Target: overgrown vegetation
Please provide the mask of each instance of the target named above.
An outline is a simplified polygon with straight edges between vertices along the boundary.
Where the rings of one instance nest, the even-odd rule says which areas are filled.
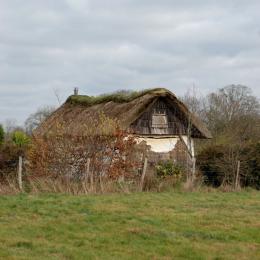
[[[259,249],[260,237],[259,228],[260,210],[259,206],[260,192],[253,192],[225,193],[216,192],[206,193],[138,193],[127,195],[118,194],[94,196],[85,196],[45,195],[37,196],[21,195],[0,197],[0,259],[7,259],[161,259],[259,259]]]
[[[134,181],[140,177],[138,169],[140,166],[140,160],[138,160],[138,148],[133,137],[127,137],[127,132],[121,131],[116,121],[109,118],[102,113],[97,117],[92,119],[92,125],[80,125],[82,132],[86,135],[82,136],[72,136],[65,130],[66,126],[58,125],[55,131],[50,134],[46,137],[32,139],[32,145],[28,152],[28,158],[31,164],[28,170],[30,179],[42,177],[61,182],[70,183],[68,186],[74,187],[78,185],[79,193],[100,192],[104,192],[108,190],[106,186],[112,181],[116,182],[123,181]]]
[[[29,146],[30,132],[37,126],[52,112],[52,108],[42,108],[30,116],[26,122],[26,131],[15,126],[5,126],[6,132],[0,126],[0,181],[5,181],[16,175],[18,156],[27,154],[26,169],[23,176],[27,180],[36,176],[51,176],[57,178],[62,176],[63,180],[58,180],[62,187],[66,187],[66,180],[75,180],[81,183],[86,176],[87,182],[86,191],[77,193],[88,193],[90,189],[103,190],[104,183],[108,184],[107,179],[112,180],[121,188],[116,190],[127,190],[124,185],[129,186],[136,178],[140,181],[145,156],[147,147],[136,147],[134,140],[126,138],[126,132],[120,130],[118,122],[105,117],[93,120],[93,125],[80,124],[81,131],[85,136],[71,136],[70,129],[66,129],[66,125],[57,125],[56,130],[43,140],[33,138]],[[260,161],[259,146],[260,134],[259,130],[260,120],[260,107],[259,102],[248,87],[231,85],[210,94],[206,97],[197,97],[193,92],[183,98],[191,111],[198,114],[213,134],[213,140],[197,143],[197,164],[202,176],[199,181],[204,180],[204,184],[216,187],[230,186],[237,190],[241,187],[249,186],[260,189]],[[139,92],[125,91],[120,91],[116,93],[94,97],[80,96],[71,96],[66,102],[77,103],[87,106],[109,101],[120,102],[127,102],[151,92],[165,92],[165,89],[158,88]],[[162,190],[161,182],[173,184],[173,178],[184,174],[178,174],[181,170],[175,165],[167,162],[157,165],[157,179],[145,176],[144,190]],[[44,183],[49,186],[50,178]],[[89,170],[87,160],[91,161]],[[72,186],[77,190],[75,181]],[[137,157],[133,155],[137,148]],[[92,176],[94,185],[90,185]]]
[[[68,98],[66,102],[72,104],[80,104],[86,106],[90,106],[94,105],[111,101],[118,103],[130,102],[131,101],[142,96],[151,92],[156,92],[165,91],[165,89],[159,88],[155,89],[148,89],[140,91],[126,91],[124,90],[118,91],[114,93],[108,94],[104,94],[97,96],[89,96],[73,95]]]
[[[4,143],[5,133],[2,125],[0,123],[0,146]]]
[[[4,141],[2,145],[0,147],[0,184],[6,183],[6,181],[11,180],[16,176],[17,170],[17,164],[19,156],[24,156],[28,149],[30,141],[30,138],[23,130],[18,128],[15,128],[11,131],[6,133],[4,137]]]
[[[33,113],[26,119],[25,124],[25,129],[28,134],[32,134],[33,130],[37,128],[42,122],[54,112],[55,108],[56,107],[48,106],[43,106],[45,107],[41,107],[34,113]]]
[[[236,153],[238,148],[234,145],[235,146],[226,145],[210,145],[202,149],[198,156],[198,166],[204,174],[204,180],[207,185],[213,185],[214,187],[218,187],[222,185],[229,185],[233,187],[237,172],[238,173]],[[240,153],[239,158],[240,162],[239,177],[239,182],[242,187],[249,186],[260,190],[260,142],[256,143],[247,144],[239,151]]]
[[[222,185],[243,186],[249,186],[260,189],[260,158],[259,147],[260,133],[259,129],[260,123],[260,105],[259,101],[252,93],[251,89],[247,87],[239,85],[231,85],[210,94],[206,97],[198,97],[194,94],[185,96],[184,101],[189,107],[191,111],[197,113],[204,121],[213,135],[213,139],[207,142],[197,144],[198,150],[197,160],[199,168],[204,176],[205,184],[217,187]]]
[[[182,178],[183,177],[184,169],[179,165],[168,160],[169,161],[162,161],[158,163],[155,167],[156,169],[156,174],[161,178],[165,178],[170,176],[176,178],[177,180]]]
[[[29,145],[30,141],[30,138],[22,131],[16,130],[18,131],[14,131],[11,136],[12,140],[12,141],[20,150],[24,150],[27,145]]]

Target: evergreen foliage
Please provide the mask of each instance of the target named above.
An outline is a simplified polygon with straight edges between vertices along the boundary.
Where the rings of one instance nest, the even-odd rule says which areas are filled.
[[[166,161],[163,161],[159,162],[156,166],[156,172],[158,177],[164,178],[168,176],[172,176],[177,178],[181,178],[181,177],[183,173],[184,172],[182,167],[179,165],[174,163],[170,160]]]
[[[18,130],[12,133],[12,140],[13,142],[17,147],[22,148],[29,144],[30,142],[30,138],[22,131]]]

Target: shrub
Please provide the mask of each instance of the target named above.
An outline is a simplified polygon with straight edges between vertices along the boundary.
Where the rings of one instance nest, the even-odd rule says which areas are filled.
[[[12,133],[12,140],[14,144],[18,147],[22,149],[23,148],[29,144],[30,142],[30,138],[22,131],[18,130]]]
[[[183,169],[180,165],[176,164],[171,161],[161,161],[155,166],[156,170],[156,173],[158,177],[163,178],[170,176],[172,176],[178,179],[180,179],[181,178],[183,173]]]
[[[234,186],[237,169],[237,162],[240,161],[239,179],[241,186],[249,186],[255,188],[260,189],[260,142],[256,143],[248,143],[241,147],[233,144],[217,145],[211,145],[205,148],[198,154],[197,159],[197,164],[204,177],[204,182],[215,187],[223,186],[229,185]]]
[[[5,142],[2,146],[0,150],[0,182],[4,180],[6,180],[6,178],[12,179],[15,175],[16,174],[17,160],[19,155],[19,151],[17,147],[11,142]]]
[[[121,180],[125,180],[139,178],[138,171],[138,161],[140,157],[135,155],[136,147],[134,137],[129,136],[123,131],[119,129],[117,123],[101,114],[98,120],[93,119],[93,124],[87,126],[81,125],[82,131],[87,135],[80,136],[64,134],[65,130],[61,127],[47,136],[43,137],[34,137],[32,141],[32,146],[28,153],[28,158],[30,162],[30,174],[33,178],[37,178],[41,176],[52,178],[63,178],[66,180],[78,180],[79,182],[86,181],[87,189],[97,189],[102,191],[106,182],[112,180],[116,182]]]
[[[0,147],[4,142],[5,135],[4,130],[2,125],[0,125]]]
[[[201,151],[200,152],[197,157],[197,165],[199,169],[202,173],[205,184],[210,185],[214,187],[218,187],[222,184],[223,180],[223,174],[219,168],[217,162],[224,156],[223,147],[219,145],[214,145],[216,146],[209,146],[205,148]]]

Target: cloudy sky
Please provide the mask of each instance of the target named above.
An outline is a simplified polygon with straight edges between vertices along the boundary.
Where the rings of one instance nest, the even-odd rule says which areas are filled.
[[[228,1],[192,0],[64,0],[0,0],[0,123],[8,119],[16,119],[20,124],[39,107],[46,105],[58,105],[57,96],[63,101],[71,94],[75,86],[79,87],[80,93],[92,95],[122,89],[142,89],[160,86],[168,88],[180,96],[194,85],[203,95],[231,83],[247,85],[253,89],[255,95],[260,96],[260,0],[233,0]]]

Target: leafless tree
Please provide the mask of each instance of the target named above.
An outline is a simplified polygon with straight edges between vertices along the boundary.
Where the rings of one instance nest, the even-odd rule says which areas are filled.
[[[252,93],[251,89],[245,86],[239,85],[229,85],[219,90],[218,92],[209,94],[207,98],[205,110],[207,122],[209,127],[213,133],[217,133],[221,132],[224,128],[229,127],[234,122],[238,122],[242,118],[247,118],[257,117],[259,114],[260,105],[259,101]]]
[[[17,121],[14,119],[6,119],[3,125],[6,133],[8,134],[14,131],[15,129],[19,128]]]
[[[202,112],[205,114],[205,122],[212,133],[214,138],[210,144],[213,145],[220,145],[222,156],[216,160],[216,165],[221,176],[222,176],[222,185],[233,185],[236,189],[239,185],[238,184],[239,177],[246,174],[246,162],[247,158],[242,154],[248,144],[260,142],[260,104],[258,99],[253,94],[250,88],[240,85],[230,85],[210,94],[204,99]]]
[[[187,90],[183,97],[179,97],[188,108],[190,112],[196,115],[202,119],[203,120],[205,116],[205,110],[204,112],[205,105],[204,107],[205,99],[205,98],[194,85],[192,87]]]
[[[59,89],[55,88],[53,88],[53,91],[55,96],[57,100],[59,105],[61,105],[61,100],[60,96]]]
[[[25,128],[27,133],[31,134],[33,130],[43,122],[55,109],[54,107],[50,106],[46,106],[39,108],[36,112],[32,114],[26,119],[25,124]]]

